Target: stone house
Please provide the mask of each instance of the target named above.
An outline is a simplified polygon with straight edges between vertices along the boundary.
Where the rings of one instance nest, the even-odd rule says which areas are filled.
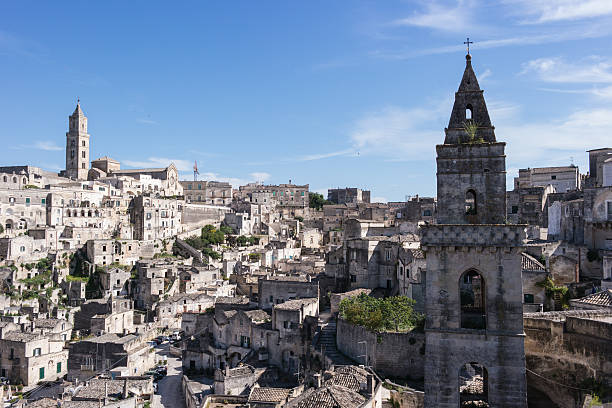
[[[14,384],[20,383],[26,386],[31,386],[41,381],[53,381],[64,376],[67,371],[68,350],[64,349],[65,341],[60,338],[56,339],[53,333],[43,334],[39,331],[26,332],[19,330],[5,332],[0,340],[0,375],[7,378]]]
[[[171,296],[178,292],[178,267],[174,262],[163,260],[141,260],[136,263],[137,273],[137,280],[134,297],[136,308],[152,310],[154,304],[158,302],[166,295]]]
[[[141,196],[137,196],[132,201],[130,209],[130,217],[134,230],[134,239],[139,240],[145,240],[168,239],[178,234],[181,230],[181,214],[185,200],[156,198]]]
[[[319,248],[323,243],[323,236],[322,232],[318,229],[315,228],[303,229],[299,234],[300,243],[302,248]]]
[[[82,304],[80,309],[75,315],[75,330],[82,330],[88,333],[99,335],[105,333],[109,333],[124,334],[134,332],[134,316],[133,301],[128,298],[111,296],[107,299],[91,299]]]
[[[519,176],[514,179],[514,183],[515,189],[552,186],[556,192],[563,192],[581,189],[581,178],[578,166],[571,165],[568,166],[519,169]]]
[[[218,205],[229,206],[232,201],[232,194],[233,190],[231,184],[226,182],[210,181],[179,181],[182,186],[186,202],[201,203],[212,205]]]
[[[127,375],[134,376],[141,375],[155,365],[155,354],[151,347],[146,343],[146,337],[142,334],[138,335],[130,334],[121,337],[112,333],[109,333],[70,344],[70,352],[68,362],[68,380],[78,378],[82,379],[91,377],[94,373],[110,369],[123,372]]]
[[[112,267],[108,267],[99,272],[100,284],[103,294],[104,299],[109,296],[127,296],[129,293],[129,281],[132,273],[121,268]]]
[[[258,279],[259,308],[266,310],[271,310],[273,306],[284,302],[288,300],[306,298],[320,298],[319,285],[318,281],[314,280],[309,276],[291,276],[273,275]]]
[[[157,315],[157,321],[160,326],[176,329],[181,329],[182,315],[186,313],[201,313],[214,306],[214,298],[204,293],[180,293],[159,302],[156,309]]]
[[[398,290],[397,294],[409,297],[415,301],[414,309],[419,312],[424,312],[425,293],[424,286],[426,270],[426,262],[422,250],[418,249],[407,249],[400,247],[399,249],[396,269],[397,273]]]
[[[327,200],[335,204],[356,203],[370,203],[370,199],[371,193],[369,190],[364,190],[357,188],[344,188],[342,189],[338,188],[336,189],[328,189]]]
[[[140,259],[141,253],[141,246],[139,241],[133,240],[92,239],[87,241],[86,246],[87,257],[90,262],[96,265],[108,265],[115,263],[126,265],[134,265]]]
[[[191,293],[200,291],[205,287],[222,279],[223,275],[221,270],[213,268],[209,265],[205,267],[189,266],[191,267],[179,267],[179,271],[178,273],[180,278],[179,291],[182,293]]]

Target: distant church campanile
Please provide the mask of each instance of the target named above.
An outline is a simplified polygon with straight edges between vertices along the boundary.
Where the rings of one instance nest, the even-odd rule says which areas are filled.
[[[66,165],[65,176],[72,179],[87,180],[89,165],[89,142],[90,136],[87,132],[87,118],[84,114],[80,106],[80,102],[79,101],[73,113],[69,118],[69,130],[66,134]]]

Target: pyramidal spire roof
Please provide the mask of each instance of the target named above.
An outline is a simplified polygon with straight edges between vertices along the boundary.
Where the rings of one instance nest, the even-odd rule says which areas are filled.
[[[475,74],[472,67],[471,62],[471,55],[467,53],[466,58],[466,65],[462,79],[459,87],[458,92],[481,91]]]
[[[77,99],[77,104],[75,109],[73,113],[73,115],[84,116],[84,113],[81,108],[80,103],[80,99]]]
[[[445,130],[446,135],[444,144],[457,144],[469,142],[496,142],[494,128],[491,123],[483,93],[479,85],[478,81],[471,64],[471,54],[466,54],[466,65],[460,85],[458,90],[455,94],[455,100],[448,126]],[[476,129],[472,135],[469,135],[466,128],[469,125]]]

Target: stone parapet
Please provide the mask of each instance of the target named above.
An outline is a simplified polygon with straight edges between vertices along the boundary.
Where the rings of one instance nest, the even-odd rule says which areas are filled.
[[[421,243],[422,247],[433,246],[460,246],[501,247],[523,247],[526,237],[526,225],[480,224],[439,224],[435,225],[426,225],[421,228]]]

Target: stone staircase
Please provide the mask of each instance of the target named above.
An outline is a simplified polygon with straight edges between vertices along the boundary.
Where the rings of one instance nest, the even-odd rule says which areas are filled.
[[[350,365],[355,364],[355,362],[343,354],[337,349],[336,340],[336,321],[334,317],[328,321],[320,324],[321,330],[317,349],[319,350],[323,349],[325,355],[336,365]]]

